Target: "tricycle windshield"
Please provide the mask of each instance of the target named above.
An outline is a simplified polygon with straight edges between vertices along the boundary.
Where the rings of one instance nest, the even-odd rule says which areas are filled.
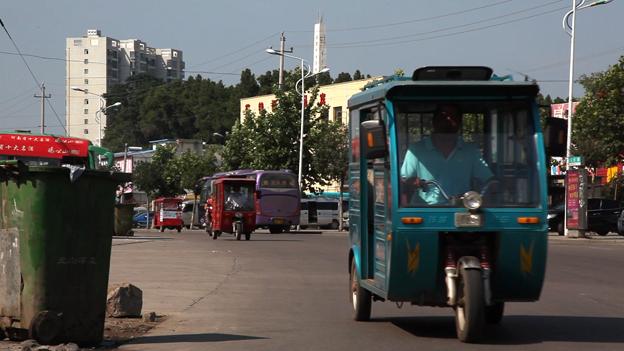
[[[163,209],[168,210],[174,210],[172,211],[179,210],[181,207],[181,202],[177,200],[172,200],[164,200],[162,205]]]
[[[226,183],[224,187],[225,204],[224,207],[225,210],[234,211],[250,211],[254,210],[254,199],[255,185],[252,183],[243,184],[243,185],[236,183]]]
[[[462,207],[461,197],[468,191],[476,191],[483,196],[483,207],[537,207],[539,203],[539,184],[538,180],[535,121],[532,102],[528,100],[437,101],[396,101],[394,105],[398,162],[400,202],[400,207]]]

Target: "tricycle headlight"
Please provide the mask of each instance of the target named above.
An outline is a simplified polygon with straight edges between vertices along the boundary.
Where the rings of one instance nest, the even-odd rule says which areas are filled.
[[[474,191],[469,191],[464,194],[462,199],[464,207],[468,209],[469,210],[475,210],[481,207],[482,203],[482,198],[480,194]]]
[[[236,212],[235,215],[235,217],[240,218],[244,217],[242,216],[244,215],[240,212]]]
[[[558,215],[554,214],[547,214],[547,219],[551,219],[556,217]]]

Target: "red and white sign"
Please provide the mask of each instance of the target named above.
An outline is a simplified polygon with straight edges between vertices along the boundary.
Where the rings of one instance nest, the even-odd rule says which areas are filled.
[[[557,118],[567,119],[568,117],[568,103],[561,103],[559,104],[551,104],[551,116]],[[573,102],[572,105],[573,113],[575,113],[577,107],[579,103],[580,102]]]
[[[4,155],[49,158],[78,157],[88,157],[88,148],[90,144],[89,140],[83,139],[40,135],[18,134],[0,134],[0,154]]]

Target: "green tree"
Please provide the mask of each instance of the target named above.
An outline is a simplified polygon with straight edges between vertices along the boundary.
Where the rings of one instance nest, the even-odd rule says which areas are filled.
[[[218,157],[222,147],[215,145],[208,148],[203,152],[198,154],[188,151],[180,155],[176,155],[174,146],[159,146],[156,150],[151,162],[144,162],[137,165],[133,175],[134,182],[137,187],[147,193],[151,197],[157,197],[164,196],[168,197],[178,195],[193,190],[195,184],[201,177],[212,174],[220,170],[219,166]]]
[[[286,89],[275,92],[278,103],[273,112],[261,111],[257,116],[249,112],[243,122],[235,125],[225,145],[224,160],[226,167],[231,169],[244,168],[267,169],[288,169],[298,172],[301,107],[301,96],[294,91],[294,86],[300,73],[296,69],[285,82]],[[335,176],[330,170],[329,163],[341,158],[336,156],[340,153],[337,143],[344,142],[345,129],[340,123],[328,121],[320,117],[329,107],[316,103],[318,85],[307,93],[308,103],[304,110],[304,135],[302,185],[303,190],[319,191],[314,185],[327,185]],[[307,87],[312,86],[314,77],[305,81]]]
[[[246,69],[241,73],[241,77],[239,85],[238,84],[239,96],[242,98],[254,96],[258,95],[260,88],[254,74],[253,75],[250,69]]]
[[[181,193],[182,189],[179,186],[180,182],[179,175],[173,175],[169,174],[165,175],[167,166],[175,158],[175,149],[171,146],[158,146],[152,158],[151,162],[142,162],[137,165],[133,173],[133,183],[140,189],[146,192],[150,198],[165,196],[172,196]]]
[[[334,83],[339,83],[346,82],[354,80],[353,79],[349,73],[347,72],[342,72],[338,74],[334,81]]]
[[[581,76],[580,81],[585,89],[585,94],[576,109],[572,124],[573,130],[572,140],[575,147],[575,152],[585,157],[587,164],[595,166],[601,164],[611,165],[622,159],[624,155],[624,56],[621,56],[617,64],[611,66],[605,71]]]

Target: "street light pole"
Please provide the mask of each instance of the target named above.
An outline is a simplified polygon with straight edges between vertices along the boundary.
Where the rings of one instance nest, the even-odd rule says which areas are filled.
[[[121,106],[121,102],[117,102],[109,106],[105,106],[105,100],[103,96],[78,87],[71,87],[72,90],[81,92],[99,97],[99,108],[95,114],[96,121],[98,124],[98,146],[102,146],[102,134],[101,113],[105,114],[109,108]]]
[[[573,93],[574,71],[575,30],[576,11],[590,7],[607,4],[614,0],[598,0],[584,6],[586,0],[582,0],[577,4],[577,0],[572,0],[572,9],[565,14],[563,18],[563,27],[570,37],[570,57],[568,91],[568,112],[567,129],[566,152],[566,172],[570,169],[569,162],[571,155],[572,121],[573,123]],[[568,205],[566,200],[564,206],[564,233],[567,238],[568,234],[568,230],[567,226],[568,216]],[[568,18],[572,15],[571,23],[568,23]],[[566,195],[568,190],[567,181],[566,184]]]
[[[301,63],[300,67],[301,71],[301,106],[300,129],[299,154],[298,173],[298,184],[302,192],[302,173],[303,151],[303,136],[304,132],[305,98],[305,84],[304,63],[304,59],[301,59]]]
[[[279,52],[271,48],[264,50],[269,54],[296,59],[300,61],[301,79],[295,83],[295,89],[298,93],[297,88],[299,81],[301,81],[301,105],[300,128],[299,153],[298,176],[298,185],[302,191],[302,174],[303,152],[304,123],[305,119],[305,78],[311,77],[311,76],[327,72],[329,71],[329,68],[325,68],[318,72],[319,73],[312,74],[308,64],[308,73],[305,72],[305,61],[303,58],[292,55],[289,55],[282,52]]]

